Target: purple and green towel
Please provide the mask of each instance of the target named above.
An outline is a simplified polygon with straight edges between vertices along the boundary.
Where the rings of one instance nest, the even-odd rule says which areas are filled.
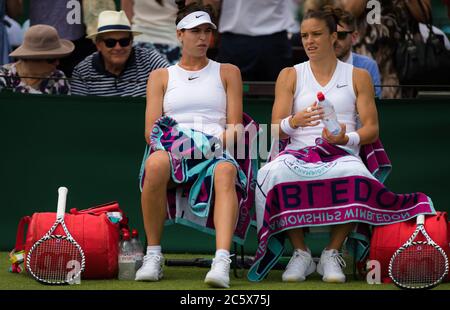
[[[248,155],[253,154],[256,140],[260,127],[248,115],[244,115],[244,129],[252,128],[245,136],[245,158],[235,158],[222,148],[220,140],[215,137],[207,135],[201,132],[179,126],[175,120],[167,116],[162,117],[156,121],[152,129],[150,146],[146,148],[140,171],[140,187],[142,191],[145,174],[145,162],[151,153],[161,149],[168,152],[171,164],[171,180],[180,185],[173,189],[168,190],[167,223],[179,223],[213,235],[215,234],[213,217],[214,213],[214,170],[219,162],[231,162],[237,169],[236,186],[239,204],[239,216],[237,225],[232,240],[240,244],[244,244],[253,212],[257,162],[256,158],[252,158]]]

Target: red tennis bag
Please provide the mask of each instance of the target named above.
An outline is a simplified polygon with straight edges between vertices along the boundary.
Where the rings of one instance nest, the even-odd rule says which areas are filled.
[[[64,220],[68,229],[72,236],[83,249],[85,256],[85,269],[82,275],[82,279],[98,279],[113,278],[117,277],[118,267],[118,247],[120,235],[120,228],[127,225],[127,219],[116,201],[84,210],[71,209],[70,212],[65,214]],[[26,256],[33,244],[44,236],[55,222],[56,218],[56,212],[46,212],[42,213],[35,213],[31,216],[26,216],[21,219],[18,226],[15,249],[12,253],[19,253],[24,250],[23,258],[26,262]],[[63,229],[59,226],[53,234],[64,234]],[[26,225],[28,223],[28,229],[26,233],[25,244],[23,239]],[[13,263],[12,271],[17,272],[18,267],[17,262],[15,267]]]
[[[416,220],[415,218],[408,221],[399,223],[382,226],[373,227],[373,232],[371,240],[369,259],[379,261],[381,266],[381,278],[383,282],[390,282],[388,271],[390,260],[394,253],[409,239],[416,228]],[[450,249],[449,245],[450,239],[450,225],[448,221],[446,212],[437,212],[437,214],[433,216],[426,216],[425,225],[425,229],[429,235],[446,253],[449,258],[450,256]],[[425,240],[425,238],[421,239],[422,236],[419,232],[418,240]],[[450,275],[447,275],[445,281],[450,281]]]

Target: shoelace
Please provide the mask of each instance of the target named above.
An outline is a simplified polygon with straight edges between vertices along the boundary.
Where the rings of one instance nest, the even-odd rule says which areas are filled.
[[[346,267],[346,263],[344,259],[343,258],[340,253],[336,252],[332,254],[331,255],[330,259],[334,262],[333,263],[340,267],[344,268]]]
[[[153,254],[148,254],[150,255],[145,255],[143,259],[143,264],[150,262],[160,263],[163,257],[161,255]]]
[[[305,259],[309,258],[309,254],[308,256],[307,253],[303,252],[295,251],[294,254],[290,260],[287,266],[287,268],[293,267],[294,265],[296,266],[300,264],[301,264],[302,260],[296,259],[299,258],[301,256],[305,258]]]
[[[227,257],[223,256],[222,256],[213,259],[212,264],[214,268],[216,268],[220,269],[221,272],[225,273],[229,272],[229,265],[231,264],[232,260],[230,259],[234,254],[231,255]]]

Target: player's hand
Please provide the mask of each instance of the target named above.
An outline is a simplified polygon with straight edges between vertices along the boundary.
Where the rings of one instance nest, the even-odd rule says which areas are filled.
[[[297,128],[300,127],[311,127],[316,126],[320,123],[320,119],[324,116],[323,108],[319,106],[318,105],[315,101],[312,105],[303,110],[298,112],[294,115],[290,121],[290,125]]]
[[[336,135],[332,135],[329,130],[325,127],[324,128],[322,132],[322,138],[326,140],[328,143],[338,145],[345,145],[347,144],[349,139],[347,135],[346,134],[346,125],[344,124],[340,124],[341,128],[340,134]]]

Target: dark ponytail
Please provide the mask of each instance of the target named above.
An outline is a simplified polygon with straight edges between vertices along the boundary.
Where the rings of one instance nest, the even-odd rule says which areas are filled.
[[[175,23],[178,24],[183,18],[191,13],[198,11],[202,11],[208,13],[210,16],[213,23],[216,23],[215,18],[215,13],[213,7],[210,5],[206,5],[200,4],[196,2],[193,2],[188,5],[185,5],[185,0],[177,0],[175,1],[178,7],[179,12],[178,10],[177,17]]]
[[[316,10],[311,10],[307,11],[302,20],[310,19],[312,18],[324,21],[329,29],[330,33],[337,32],[337,26],[344,12],[341,8],[335,8],[330,5],[326,5]]]

